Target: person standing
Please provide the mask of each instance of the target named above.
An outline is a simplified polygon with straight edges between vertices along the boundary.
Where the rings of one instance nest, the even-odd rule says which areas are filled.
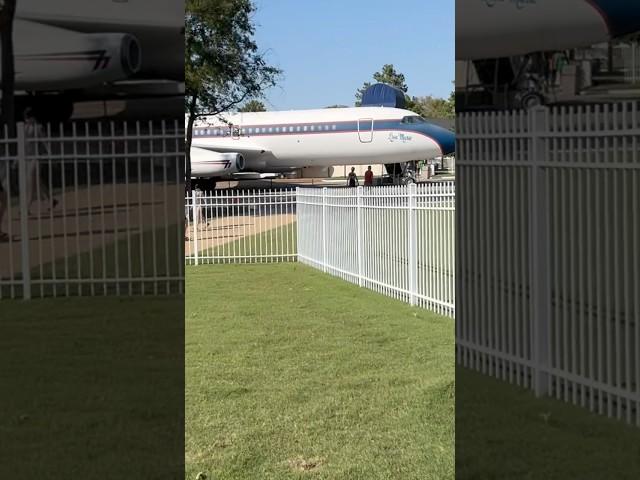
[[[374,177],[371,166],[367,166],[369,167],[365,173],[364,180],[364,186],[373,186],[373,179]]]
[[[58,202],[57,199],[53,198],[46,183],[41,179],[39,166],[40,162],[39,154],[42,152],[39,147],[41,144],[49,155],[49,149],[45,143],[39,139],[46,138],[42,127],[37,121],[31,108],[26,108],[24,112],[26,147],[25,151],[26,155],[27,166],[26,170],[29,177],[29,189],[30,193],[28,207],[29,214],[31,214],[31,206],[37,200],[48,200],[51,204],[51,208],[55,208]]]
[[[355,167],[352,167],[350,173],[348,174],[347,185],[350,187],[357,187],[359,182],[357,176],[355,172]]]

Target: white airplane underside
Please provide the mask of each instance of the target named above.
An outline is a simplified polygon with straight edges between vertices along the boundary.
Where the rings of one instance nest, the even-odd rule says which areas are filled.
[[[640,32],[640,2],[625,0],[456,0],[456,102],[458,111],[492,109],[528,109],[539,105],[587,100],[585,88],[592,85],[592,69],[579,58],[569,59],[571,51],[630,40]],[[555,68],[541,68],[541,64],[558,66],[557,58],[564,58],[567,63],[556,70],[554,79],[550,74]],[[562,80],[560,75],[573,70],[579,80],[572,85],[568,74]],[[615,80],[618,75],[607,72],[609,76]],[[593,89],[596,95],[604,93]]]
[[[640,2],[625,0],[564,0],[560,1],[518,0],[456,0],[456,60],[473,60],[514,56],[544,51],[557,51],[580,47],[585,47],[625,36],[640,31]]]
[[[349,108],[277,112],[240,113],[222,117],[200,119],[194,127],[191,152],[192,178],[204,179],[244,178],[269,173],[288,172],[302,168],[321,175],[335,165],[395,164],[434,158],[453,153],[455,149],[455,136],[451,131],[426,121],[413,112],[396,108],[374,107]],[[222,155],[242,155],[245,167],[239,170],[234,162],[224,162]],[[204,161],[210,167],[206,175],[202,174]]]

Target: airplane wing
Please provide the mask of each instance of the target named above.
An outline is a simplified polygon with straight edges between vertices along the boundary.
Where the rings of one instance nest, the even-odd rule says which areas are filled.
[[[213,145],[209,143],[203,143],[195,141],[192,141],[192,147],[196,147],[214,152],[225,153],[240,153],[244,155],[258,155],[263,154],[269,151],[258,146],[249,146],[245,145],[241,146],[217,145]]]
[[[232,174],[231,173],[231,178],[239,180],[255,180],[274,179],[278,178],[280,174],[274,173],[270,173],[248,172],[237,172]]]

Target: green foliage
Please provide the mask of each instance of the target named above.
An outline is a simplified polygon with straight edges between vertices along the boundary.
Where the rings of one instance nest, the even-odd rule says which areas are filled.
[[[331,105],[324,108],[348,108],[348,106],[346,105],[337,104],[335,105]]]
[[[431,96],[413,97],[412,100],[411,110],[419,114],[423,117],[428,118],[451,119],[455,117],[455,95],[453,91],[448,99],[439,98]]]
[[[241,103],[248,98],[259,96],[264,89],[274,85],[281,71],[267,64],[264,58],[258,51],[258,47],[253,38],[254,30],[252,18],[255,8],[251,0],[187,0],[185,19],[185,94],[186,110],[190,115],[204,113],[215,114],[226,111]]]
[[[254,99],[247,102],[240,108],[237,110],[240,112],[263,112],[267,111],[267,110],[264,104],[260,101]]]
[[[276,68],[268,65],[263,57],[258,51],[258,47],[253,38],[254,30],[252,18],[255,8],[251,0],[187,0],[185,7],[185,111],[188,117],[186,137],[186,189],[191,192],[191,165],[190,150],[194,123],[196,116],[204,114],[215,115],[229,110],[239,105],[247,99],[259,97],[265,89],[274,85],[281,72]]]

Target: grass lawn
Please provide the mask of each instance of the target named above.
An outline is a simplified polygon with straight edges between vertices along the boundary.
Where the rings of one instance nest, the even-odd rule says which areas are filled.
[[[183,300],[179,297],[113,298],[96,297],[23,301],[1,300],[0,324],[0,479],[114,479],[135,478],[177,479],[183,476],[184,369]]]
[[[595,415],[584,409],[550,398],[535,398],[532,392],[464,368],[460,367],[456,369],[456,479],[467,480],[477,479],[586,480],[628,480],[640,478],[640,429],[616,420]]]
[[[293,223],[267,230],[257,234],[248,236],[228,243],[200,251],[201,262],[214,264],[235,263],[270,263],[297,258],[297,224]],[[239,257],[241,256],[252,257],[241,260],[229,259],[223,257]]]
[[[187,268],[185,378],[186,450],[186,477],[192,479],[203,471],[209,479],[407,479],[450,479],[454,477],[454,322],[336,279],[299,264],[198,266]]]

